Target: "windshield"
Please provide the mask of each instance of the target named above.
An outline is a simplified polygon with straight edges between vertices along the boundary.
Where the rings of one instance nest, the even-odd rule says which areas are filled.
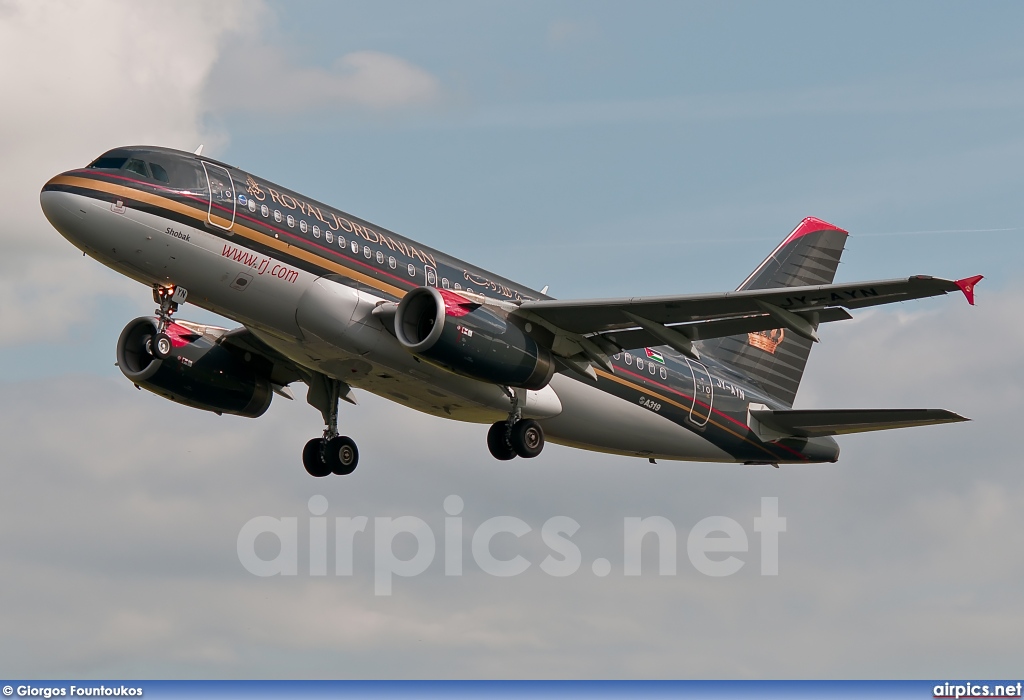
[[[117,149],[104,154],[91,163],[88,167],[95,169],[120,170],[131,173],[135,176],[179,190],[206,191],[206,182],[203,169],[200,163],[187,156],[154,151]]]

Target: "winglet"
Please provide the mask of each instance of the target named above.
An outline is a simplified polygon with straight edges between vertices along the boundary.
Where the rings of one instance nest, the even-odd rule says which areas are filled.
[[[972,277],[956,280],[955,283],[958,286],[965,296],[970,305],[975,305],[974,292],[977,282],[983,279],[983,275],[977,275]]]

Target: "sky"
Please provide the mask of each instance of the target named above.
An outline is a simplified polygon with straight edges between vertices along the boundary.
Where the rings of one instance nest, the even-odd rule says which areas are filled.
[[[1024,7],[1016,3],[462,2],[275,2],[159,3],[0,0],[0,247],[0,677],[403,678],[898,678],[997,677],[1019,673],[1024,634],[1024,474],[1011,439],[1024,404],[1024,330],[1015,322],[1023,302],[1024,218],[1018,208],[1024,179]],[[725,291],[734,288],[805,215],[818,216],[851,231],[837,281],[984,274],[975,308],[952,296],[866,312],[823,329],[796,402],[798,407],[943,407],[971,417],[971,423],[844,437],[839,464],[780,468],[643,461],[549,445],[539,458],[497,464],[486,452],[483,427],[430,418],[359,391],[359,406],[342,405],[342,429],[360,443],[361,465],[351,477],[312,480],[300,466],[300,445],[321,431],[319,414],[302,400],[279,400],[258,420],[208,415],[135,390],[114,366],[114,343],[126,322],[153,309],[149,291],[79,254],[46,223],[37,191],[51,175],[83,165],[108,148],[139,142],[205,153],[561,298]],[[434,533],[439,553],[420,575],[394,578],[391,596],[376,595],[376,518],[416,517]],[[258,577],[244,567],[237,550],[244,524],[261,517],[297,519],[297,575]],[[689,563],[687,535],[708,516],[734,519],[750,539],[735,575],[710,577]],[[354,544],[353,574],[322,576],[310,575],[309,524],[318,518],[369,518]],[[678,532],[676,573],[660,574],[656,541],[644,539],[641,576],[624,575],[624,518],[666,518]],[[516,577],[489,576],[470,556],[473,532],[497,515],[522,519],[530,532],[493,539],[495,557],[523,556],[531,566]],[[582,566],[565,578],[545,573],[544,523],[559,516],[575,519]],[[762,576],[755,523],[763,498],[776,498],[787,525],[779,540],[778,576]],[[464,575],[445,576],[445,500],[462,498]],[[412,558],[418,541],[405,532],[393,542],[396,557]],[[272,560],[281,545],[261,534],[253,551]],[[181,318],[233,323],[186,305]],[[607,577],[591,568],[598,557],[611,563]]]

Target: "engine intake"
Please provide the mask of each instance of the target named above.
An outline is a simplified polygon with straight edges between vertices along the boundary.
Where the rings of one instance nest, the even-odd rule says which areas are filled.
[[[394,321],[395,334],[400,343],[412,353],[456,373],[476,379],[514,387],[538,390],[549,384],[555,369],[552,355],[498,309],[473,302],[450,290],[419,286],[407,294],[399,303]]]
[[[166,331],[172,339],[173,350],[167,358],[160,359],[151,354],[150,345],[157,331],[155,319],[141,316],[129,323],[123,330],[117,342],[116,355],[119,368],[126,377],[138,386],[177,403],[204,410],[255,418],[263,414],[271,404],[272,390],[267,373],[255,357],[248,360],[216,342],[216,338],[192,333],[182,326],[171,324]]]

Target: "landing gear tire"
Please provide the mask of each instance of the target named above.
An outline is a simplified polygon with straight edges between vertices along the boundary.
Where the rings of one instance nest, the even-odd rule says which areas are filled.
[[[332,473],[330,466],[324,460],[324,451],[323,447],[325,442],[324,438],[314,438],[306,443],[303,449],[302,456],[303,464],[306,470],[311,476],[318,477],[326,477]]]
[[[154,357],[158,359],[165,359],[171,354],[173,347],[170,337],[164,333],[157,333],[152,339],[150,346]]]
[[[516,452],[509,443],[507,439],[507,421],[500,421],[493,424],[489,429],[487,435],[487,445],[492,456],[499,460],[504,461],[511,460],[516,456]]]
[[[539,423],[531,419],[523,419],[513,425],[510,437],[511,447],[518,456],[525,458],[533,458],[540,454],[543,449],[545,440],[543,430]]]
[[[337,436],[327,441],[325,453],[325,461],[331,473],[338,475],[347,475],[352,473],[357,466],[359,457],[358,450],[355,442],[347,436]]]

